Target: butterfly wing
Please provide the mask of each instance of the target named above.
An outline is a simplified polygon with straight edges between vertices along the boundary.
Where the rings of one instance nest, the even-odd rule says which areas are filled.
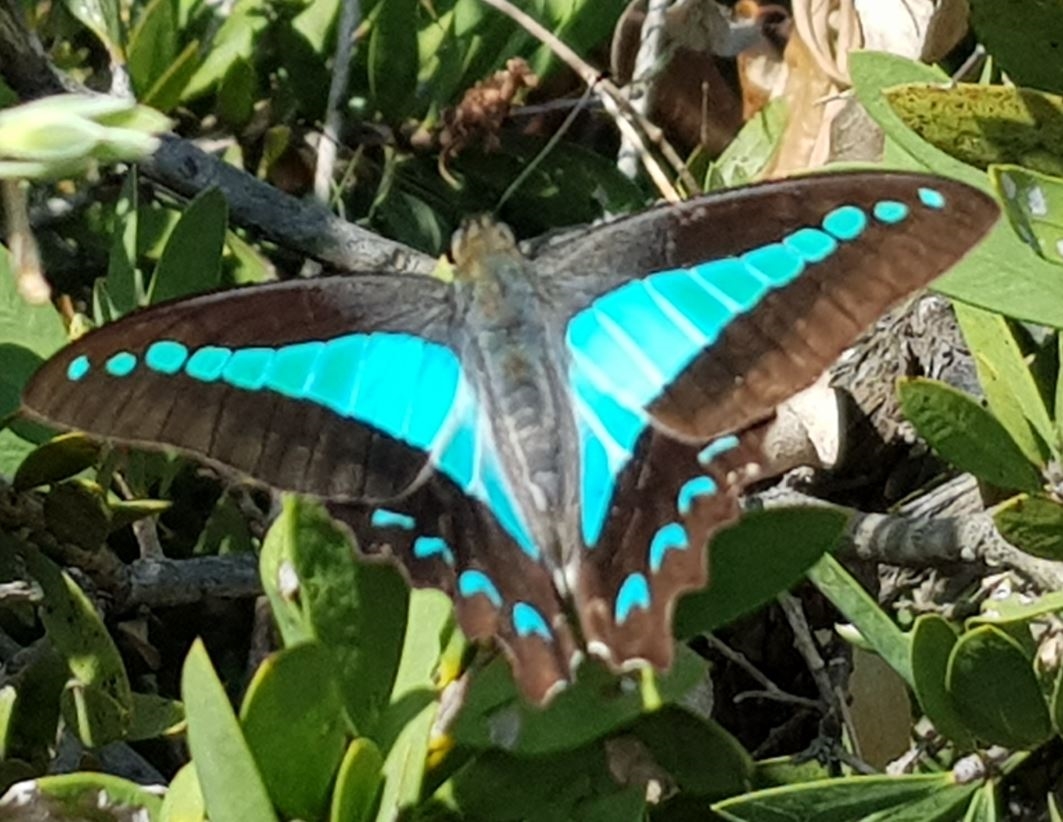
[[[926,175],[876,172],[823,175],[754,186],[636,215],[547,252],[541,261],[553,302],[569,311],[566,345],[579,367],[588,369],[603,388],[678,437],[698,441],[741,428],[771,413],[778,403],[814,381],[866,327],[895,302],[943,273],[969,251],[996,221],[1000,210],[987,194],[960,183]]]
[[[209,294],[137,312],[80,338],[42,366],[24,389],[23,413],[59,428],[75,428],[98,437],[149,448],[168,446],[281,489],[330,498],[361,500],[389,499],[406,492],[425,475],[430,452],[443,427],[461,382],[460,363],[448,347],[451,310],[446,285],[426,277],[365,275],[286,282]]]
[[[771,417],[776,405],[813,381],[887,307],[944,272],[976,244],[998,218],[998,208],[987,195],[961,184],[925,175],[858,173],[793,180],[750,187],[625,219],[543,255],[544,288],[567,313],[568,382],[577,421],[580,457],[579,506],[584,549],[577,557],[577,605],[590,648],[620,669],[637,660],[663,667],[671,660],[671,614],[677,594],[705,584],[704,540],[737,515],[736,495],[761,459],[757,426]]]

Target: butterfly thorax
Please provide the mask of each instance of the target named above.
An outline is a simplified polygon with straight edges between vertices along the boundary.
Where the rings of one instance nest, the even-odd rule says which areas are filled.
[[[561,361],[549,307],[538,288],[532,267],[519,251],[510,230],[485,218],[468,222],[454,238],[453,253],[456,269],[457,320],[463,348],[462,356],[476,382],[475,388],[502,459],[513,493],[538,544],[560,565],[566,552],[573,549],[569,500],[573,479],[566,475],[566,460],[560,459],[573,435],[573,420],[564,399],[566,388],[559,378],[557,364]]]

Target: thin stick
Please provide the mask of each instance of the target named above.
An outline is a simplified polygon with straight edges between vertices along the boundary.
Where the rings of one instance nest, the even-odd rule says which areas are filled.
[[[361,18],[359,0],[343,0],[336,36],[334,60],[323,130],[318,146],[314,183],[314,195],[323,205],[329,205],[339,137],[343,119],[343,101],[346,93],[354,47],[354,32]]]

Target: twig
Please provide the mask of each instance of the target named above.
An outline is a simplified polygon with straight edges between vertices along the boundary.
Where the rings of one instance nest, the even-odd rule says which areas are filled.
[[[747,691],[739,694],[734,698],[735,703],[754,698],[761,698],[793,704],[816,711],[822,711],[824,706],[821,702],[805,697],[787,692],[780,688],[741,653],[735,650],[711,634],[705,634],[704,638],[712,648],[744,671],[752,678],[762,686],[763,690],[755,691]]]
[[[348,83],[350,63],[353,55],[354,33],[361,18],[359,0],[343,0],[337,28],[334,60],[323,130],[318,146],[314,183],[314,194],[322,204],[328,206],[330,198],[339,138],[343,116],[343,102]]]
[[[629,90],[629,101],[633,110],[643,117],[648,118],[653,107],[656,87],[653,76],[659,72],[664,53],[666,13],[673,0],[649,0],[641,31],[641,37]],[[621,142],[617,164],[621,173],[630,178],[635,178],[637,171],[638,146],[629,141],[625,135]]]
[[[208,596],[228,599],[253,597],[261,594],[262,588],[258,573],[257,558],[253,553],[219,556],[203,556],[183,560],[161,559],[144,559],[135,561],[129,565],[127,596],[115,606],[125,610],[141,604],[154,608],[174,606],[199,602]]]

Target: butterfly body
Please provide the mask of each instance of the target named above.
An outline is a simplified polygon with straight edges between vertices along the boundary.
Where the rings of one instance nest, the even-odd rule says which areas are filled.
[[[94,331],[45,364],[23,392],[27,416],[135,445],[173,447],[271,486],[322,498],[353,531],[364,551],[393,558],[415,585],[439,587],[453,597],[459,624],[470,638],[495,638],[510,658],[516,681],[528,698],[542,703],[568,682],[586,651],[622,671],[647,662],[664,669],[672,660],[671,616],[678,596],[707,582],[705,545],[713,533],[739,517],[738,493],[758,472],[761,432],[778,403],[810,383],[887,307],[948,269],[982,237],[999,215],[994,201],[968,186],[925,175],[854,173],[765,184],[651,211],[568,238],[526,259],[507,230],[483,221],[470,223],[455,243],[455,282],[378,274],[274,284],[157,306]]]

